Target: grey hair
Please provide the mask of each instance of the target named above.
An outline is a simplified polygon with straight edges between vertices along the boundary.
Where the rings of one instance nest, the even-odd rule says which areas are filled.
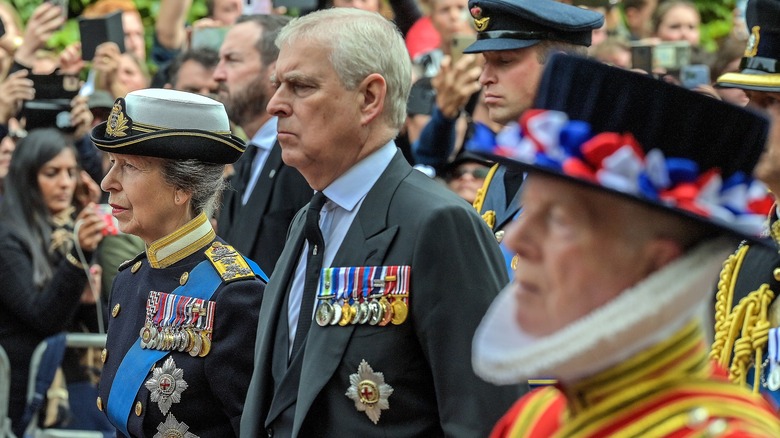
[[[276,45],[280,48],[300,40],[304,40],[323,44],[331,49],[329,60],[344,87],[349,90],[354,90],[369,74],[378,73],[386,80],[387,88],[383,114],[388,124],[397,130],[401,128],[406,118],[406,105],[411,85],[411,61],[401,33],[393,23],[377,13],[350,8],[333,8],[317,11],[295,19],[282,29],[276,40]]]
[[[225,166],[221,164],[206,163],[192,159],[185,160],[164,160],[162,167],[163,179],[174,187],[191,194],[191,207],[194,215],[198,215],[204,211],[209,218],[213,215],[219,201],[218,197],[226,186],[223,176]]]

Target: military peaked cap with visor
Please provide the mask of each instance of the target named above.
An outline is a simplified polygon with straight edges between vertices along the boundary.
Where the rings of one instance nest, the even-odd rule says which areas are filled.
[[[465,49],[464,53],[477,53],[487,51],[495,51],[519,49],[529,47],[546,40],[566,42],[577,45],[590,46],[592,30],[600,28],[604,23],[604,16],[600,13],[550,0],[469,0],[469,7],[477,32],[477,41]]]
[[[780,92],[780,0],[750,0],[747,6],[746,15],[746,20],[750,33],[745,52],[740,65],[740,73],[727,73],[717,78],[717,86],[727,88],[738,88],[748,90],[771,92]]]
[[[198,94],[166,89],[145,89],[129,93],[126,97],[116,99],[107,121],[96,126],[91,133],[91,139],[100,150],[120,154],[145,156],[169,159],[193,159],[208,163],[223,164],[233,163],[239,159],[246,147],[244,141],[231,133],[229,120],[224,107],[220,102]]]

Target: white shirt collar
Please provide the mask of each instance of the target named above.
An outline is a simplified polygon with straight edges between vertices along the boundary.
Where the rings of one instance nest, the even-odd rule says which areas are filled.
[[[276,140],[277,134],[277,117],[273,117],[264,124],[260,128],[251,139],[248,143],[266,151],[270,150],[273,146]]]
[[[333,202],[347,211],[352,211],[371,189],[392,160],[397,150],[394,141],[390,141],[379,149],[357,163],[323,190],[324,194]]]

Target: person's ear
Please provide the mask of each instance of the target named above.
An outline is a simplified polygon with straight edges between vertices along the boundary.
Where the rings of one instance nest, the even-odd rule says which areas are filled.
[[[684,252],[681,244],[672,239],[660,237],[649,240],[646,244],[647,246],[646,250],[649,255],[649,269],[653,272],[657,271],[681,256]]]
[[[386,98],[387,86],[385,79],[379,73],[373,73],[366,77],[359,86],[360,98],[361,123],[363,126],[367,125],[375,119],[382,115],[384,108],[384,103]]]
[[[183,205],[187,203],[190,199],[192,197],[182,189],[178,188],[176,188],[174,194],[174,203],[177,205]]]

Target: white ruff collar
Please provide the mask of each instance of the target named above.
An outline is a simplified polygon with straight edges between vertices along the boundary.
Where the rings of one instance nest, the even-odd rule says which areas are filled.
[[[529,378],[554,378],[566,383],[572,383],[613,366],[668,337],[694,318],[702,314],[703,306],[709,304],[722,263],[733,249],[733,241],[717,240],[700,245],[634,286],[624,291],[610,302],[549,336],[537,338],[522,331],[515,321],[516,302],[511,284],[502,291],[491,305],[475,333],[472,357],[474,370],[482,379],[497,384],[525,383]]]

